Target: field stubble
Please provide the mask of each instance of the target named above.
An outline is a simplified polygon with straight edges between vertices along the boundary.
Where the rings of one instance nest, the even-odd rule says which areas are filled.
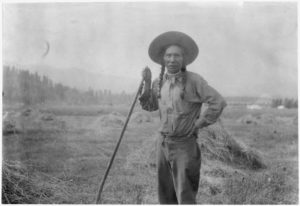
[[[3,136],[3,179],[12,181],[2,185],[2,202],[18,203],[77,204],[89,204],[94,203],[99,184],[120,134],[122,126],[119,120],[124,120],[126,113],[124,107],[98,107],[86,108],[46,108],[40,109],[40,113],[51,113],[58,120],[65,123],[65,127],[60,130],[53,131],[37,129]],[[275,110],[255,111],[251,112],[243,109],[232,109],[225,111],[222,123],[229,136],[234,138],[241,145],[257,154],[267,167],[259,169],[248,168],[243,162],[234,162],[222,160],[205,152],[202,164],[200,186],[197,198],[199,204],[298,204],[298,133],[297,126],[282,122],[265,123],[261,121],[257,124],[243,123],[237,120],[248,114],[254,117],[266,114],[284,118],[297,118],[297,111],[288,110],[282,111]],[[102,203],[117,204],[157,204],[155,161],[155,141],[158,122],[157,115],[148,114],[147,118],[130,122],[105,185],[102,197]],[[121,117],[107,124],[103,124],[103,116],[111,114]]]

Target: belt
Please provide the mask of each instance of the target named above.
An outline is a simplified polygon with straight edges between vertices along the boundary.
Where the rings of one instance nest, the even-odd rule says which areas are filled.
[[[190,136],[171,136],[165,133],[160,133],[164,140],[174,142],[182,142],[190,140],[195,138],[196,139],[194,135]]]

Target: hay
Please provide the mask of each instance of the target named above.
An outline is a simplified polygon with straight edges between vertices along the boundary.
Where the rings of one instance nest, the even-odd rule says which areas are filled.
[[[297,125],[298,121],[297,123],[297,117],[277,117],[275,118],[278,123],[286,125]]]
[[[124,117],[122,115],[114,113],[109,113],[111,114],[105,115],[95,120],[95,125],[97,126],[99,125],[107,127],[107,126],[114,127],[120,127],[124,126],[125,122]]]
[[[43,113],[38,110],[28,109],[23,110],[23,111],[6,115],[6,117],[3,121],[3,134],[6,135],[18,133],[22,133],[30,131],[37,131],[41,130],[52,131],[64,130],[66,126],[65,122],[57,118],[54,114],[48,113]]]
[[[20,129],[19,131],[16,127],[16,123],[12,120],[5,120],[7,121],[3,121],[3,135],[7,135],[20,133]]]
[[[51,179],[44,182],[40,180],[45,178],[41,177],[42,173],[34,173],[30,171],[23,165],[17,161],[11,161],[9,162],[3,162],[2,167],[2,203],[7,204],[25,204],[54,203],[56,199],[65,199],[71,196],[65,189],[65,183],[61,180],[52,177]],[[49,179],[50,176],[46,175]]]
[[[223,127],[221,122],[214,123],[215,124],[203,129],[199,133],[198,138],[198,142],[201,149],[202,157],[203,159],[215,161],[216,160],[221,161],[232,166],[242,167],[255,170],[258,169],[267,168],[258,152],[252,149],[248,148],[243,144],[238,142],[232,137],[229,134]],[[153,136],[146,139],[140,147],[132,152],[128,155],[126,165],[129,167],[155,167],[156,149],[156,145],[157,137]]]
[[[35,200],[42,196],[47,196],[50,194],[43,194],[41,188],[37,188],[34,183],[33,179],[30,177],[29,173],[25,168],[25,167],[18,162],[12,162],[8,163],[6,161],[3,165],[2,182],[2,203],[13,204],[26,204],[36,203]]]
[[[291,117],[277,117],[273,115],[269,114],[259,114],[255,115],[246,115],[242,117],[237,120],[240,123],[250,125],[274,125],[289,124],[293,124],[293,118]]]
[[[245,116],[244,116],[238,119],[237,121],[240,123],[250,125],[257,125],[259,124],[259,120],[253,116],[251,115],[247,115]]]
[[[41,116],[41,120],[46,121],[54,121],[55,119],[54,115],[52,114],[45,114]]]
[[[260,115],[259,115],[255,118],[259,119],[261,124],[277,124],[278,122],[276,120],[275,116],[274,116],[270,114],[262,114]]]
[[[114,111],[109,114],[116,116],[122,117],[124,116],[120,113],[116,111]]]
[[[21,131],[18,127],[17,129],[17,124],[16,120],[19,114],[18,114],[14,112],[4,112],[2,124],[3,130],[2,128],[3,135],[7,135],[20,133]]]
[[[201,148],[202,153],[205,158],[213,160],[213,159],[217,159],[224,162],[233,164],[237,166],[245,167],[251,169],[258,169],[266,167],[257,151],[255,151],[238,142],[231,136],[229,134],[224,128],[220,121],[208,127],[201,130],[199,134],[198,142]]]
[[[293,124],[297,126],[298,126],[298,117],[297,116],[293,118]]]
[[[152,122],[153,120],[150,114],[146,112],[134,112],[136,113],[132,114],[131,119],[131,121],[138,124],[148,122]]]
[[[133,150],[127,157],[125,167],[130,168],[134,167],[135,168],[140,168],[138,167],[147,168],[155,167],[156,165],[156,152],[157,136],[151,136],[146,139],[139,148]]]

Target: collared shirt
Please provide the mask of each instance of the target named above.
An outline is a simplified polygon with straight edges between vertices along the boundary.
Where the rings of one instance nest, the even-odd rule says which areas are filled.
[[[163,84],[161,90],[161,98],[157,98],[159,87],[159,81],[157,78],[152,84],[152,88],[150,92],[144,92],[139,99],[141,105],[144,110],[151,111],[159,110],[161,122],[159,132],[167,136],[177,138],[185,137],[192,132],[195,127],[200,128],[207,126],[215,122],[219,117],[223,109],[226,105],[224,98],[213,88],[207,84],[207,83],[199,74],[187,71],[185,72],[181,72],[175,75],[165,74],[163,80]],[[200,117],[201,109],[203,103],[208,103],[208,108]]]

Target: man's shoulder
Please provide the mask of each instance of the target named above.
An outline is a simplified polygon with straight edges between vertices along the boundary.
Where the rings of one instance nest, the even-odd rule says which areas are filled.
[[[206,82],[206,80],[199,74],[194,72],[188,71],[187,72],[187,78],[194,82]]]

